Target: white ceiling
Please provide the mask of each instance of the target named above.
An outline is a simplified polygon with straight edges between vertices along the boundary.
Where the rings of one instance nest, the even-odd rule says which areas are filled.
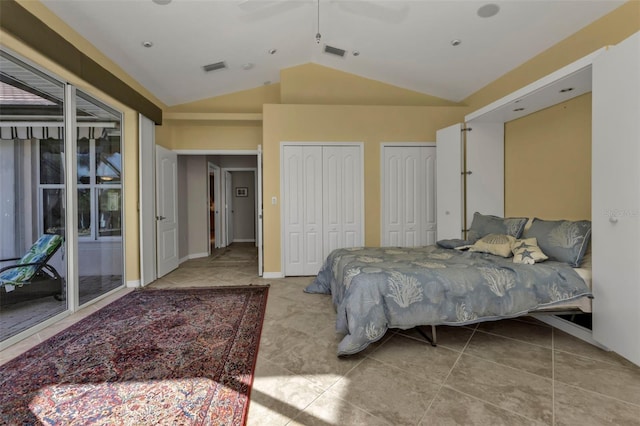
[[[42,0],[45,5],[168,106],[185,103],[278,82],[281,69],[311,62],[453,101],[460,101],[494,80],[624,3],[616,0],[511,0],[507,1],[439,0],[319,0],[321,44],[316,43],[318,4],[316,0],[173,0],[168,5],[159,5],[150,0]],[[478,9],[490,2],[501,8],[496,16],[486,18],[478,16]],[[347,54],[343,59],[323,52],[324,43],[346,50]],[[229,69],[205,73],[202,66],[224,60]],[[142,47],[145,40],[154,43],[151,48]],[[455,47],[450,44],[454,38],[463,42]],[[250,70],[243,70],[243,64],[254,64]],[[271,55],[269,49],[278,49]]]

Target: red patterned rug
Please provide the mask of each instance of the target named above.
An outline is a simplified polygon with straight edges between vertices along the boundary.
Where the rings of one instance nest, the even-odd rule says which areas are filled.
[[[176,425],[241,425],[245,423],[268,291],[267,286],[248,286],[171,290],[144,289],[130,293],[0,367],[0,424],[40,424],[55,425],[104,424],[147,425],[167,424]]]

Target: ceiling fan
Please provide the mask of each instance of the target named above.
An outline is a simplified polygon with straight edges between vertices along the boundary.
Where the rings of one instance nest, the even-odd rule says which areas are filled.
[[[385,23],[396,24],[400,23],[408,16],[409,10],[408,2],[400,1],[348,0],[241,0],[237,4],[240,9],[246,12],[244,18],[248,20],[262,20],[297,8],[302,6],[317,5],[319,15],[319,9],[322,4],[326,3],[331,6],[335,6],[345,12],[371,19]]]

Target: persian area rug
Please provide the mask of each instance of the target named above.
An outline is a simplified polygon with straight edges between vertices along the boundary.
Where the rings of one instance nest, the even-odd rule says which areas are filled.
[[[268,286],[247,286],[189,289],[148,289],[133,291],[0,367],[0,424],[25,424],[70,425],[93,424],[156,425],[241,425],[245,423],[268,293]]]

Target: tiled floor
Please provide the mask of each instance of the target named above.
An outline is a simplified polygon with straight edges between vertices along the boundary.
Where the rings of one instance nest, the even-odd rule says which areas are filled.
[[[334,332],[335,315],[330,296],[306,294],[302,290],[312,279],[308,277],[265,281],[256,276],[255,249],[246,245],[219,251],[212,257],[187,261],[177,270],[152,285],[158,287],[229,285],[270,283],[269,298],[252,392],[248,425],[623,425],[640,425],[640,368],[611,353],[606,352],[529,318],[486,323],[471,327],[438,327],[438,348],[424,343],[416,332],[389,332],[381,341],[357,355],[345,358],[336,357],[336,345],[340,338]],[[2,358],[24,351],[30,344],[25,342],[0,354]],[[51,332],[45,331],[36,338],[43,339]],[[53,328],[57,332],[64,324]]]

